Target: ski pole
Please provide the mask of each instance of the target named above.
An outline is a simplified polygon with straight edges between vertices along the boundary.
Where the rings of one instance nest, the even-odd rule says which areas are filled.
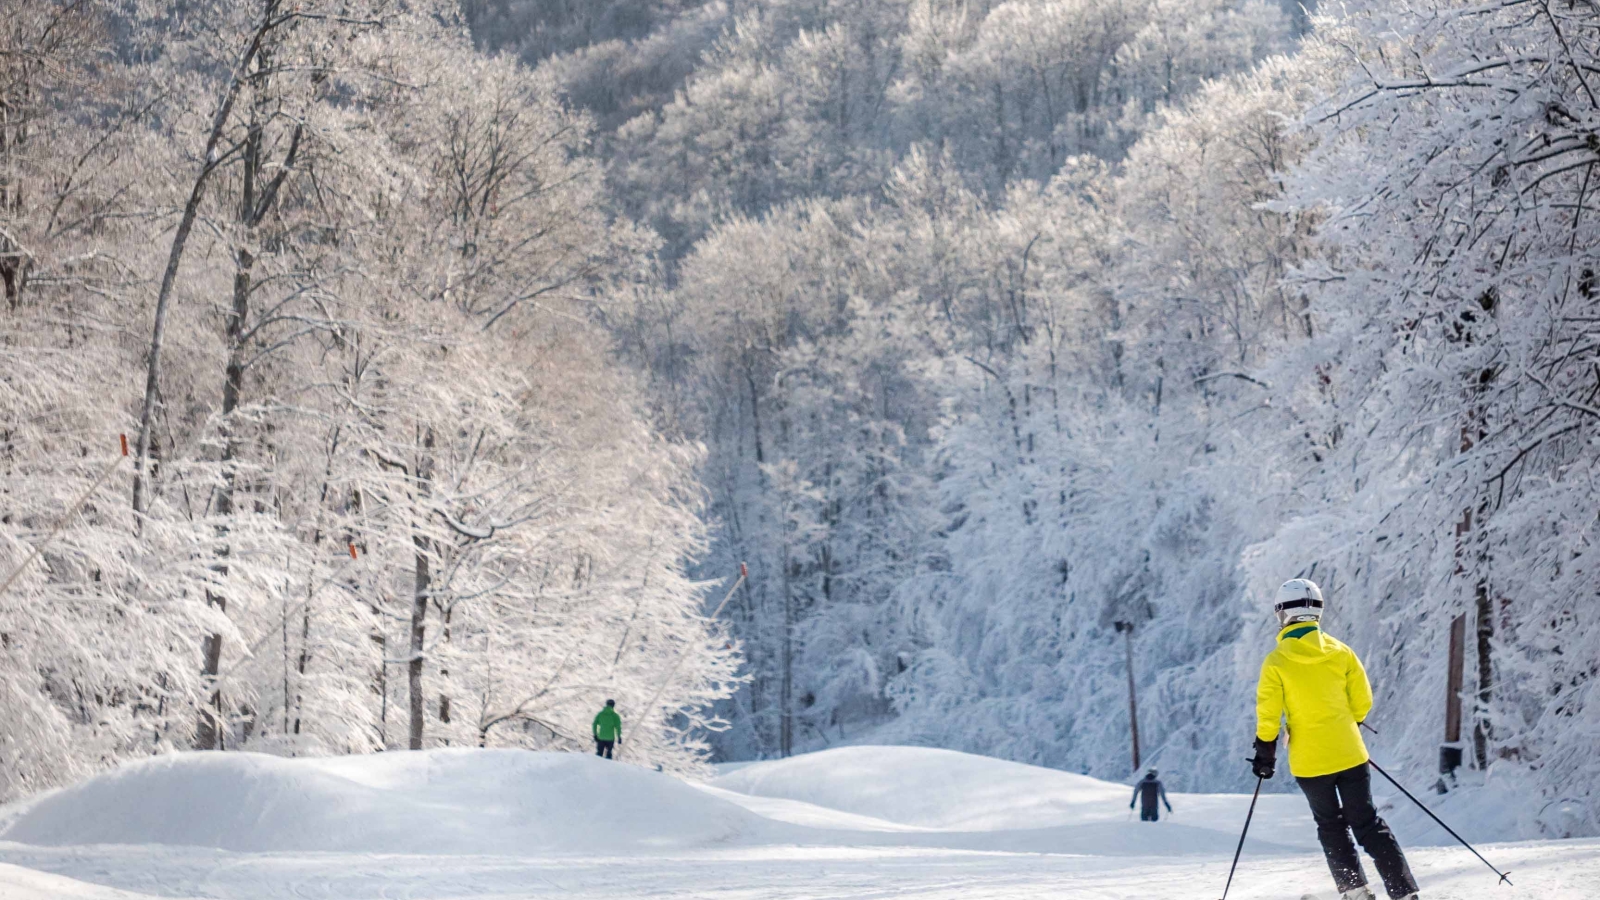
[[[1259,794],[1264,779],[1258,776],[1258,781],[1254,791],[1247,816],[1232,863],[1222,899],[1226,900],[1227,894],[1230,888],[1241,853]]]
[[[1499,876],[1501,882],[1511,885],[1508,874],[1502,872],[1481,855],[1476,849],[1449,826],[1417,798],[1390,775],[1369,756],[1368,764],[1381,775],[1439,825]],[[1375,736],[1379,733],[1363,721],[1360,725]]]
[[[1500,881],[1509,885],[1512,884],[1507,873],[1502,872],[1481,855],[1471,844],[1464,839],[1376,763],[1369,758],[1369,765],[1400,791],[1453,837],[1470,851],[1481,861],[1499,876]]]

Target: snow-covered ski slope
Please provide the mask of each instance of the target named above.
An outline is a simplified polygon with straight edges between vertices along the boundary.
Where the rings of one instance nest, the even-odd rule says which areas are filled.
[[[1172,794],[1176,814],[1156,825],[1129,820],[1130,787],[1026,765],[926,748],[852,747],[730,769],[705,785],[589,756],[511,751],[448,750],[298,761],[250,754],[187,754],[155,758],[0,811],[0,900],[123,900],[152,896],[188,898],[615,898],[863,898],[1217,900],[1249,797]],[[1466,851],[1396,815],[1428,900],[1600,899],[1600,840],[1491,844],[1490,857],[1513,871],[1516,888],[1500,887]],[[1241,899],[1295,898],[1330,887],[1303,801],[1296,795],[1263,795],[1232,895]]]

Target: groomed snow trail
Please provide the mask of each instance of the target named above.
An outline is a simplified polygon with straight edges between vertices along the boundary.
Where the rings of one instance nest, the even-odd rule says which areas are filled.
[[[1014,763],[924,748],[856,747],[737,768],[705,785],[581,755],[459,750],[324,760],[288,760],[248,754],[184,754],[142,762],[0,812],[0,900],[132,900],[149,896],[235,900],[279,898],[609,898],[678,897],[779,900],[906,897],[972,900],[1217,900],[1248,796],[1174,794],[1175,817],[1154,825],[1128,820],[1129,787]],[[1480,863],[1442,835],[1401,832],[1428,900],[1600,899],[1600,840],[1493,844],[1490,858],[1512,870],[1516,888],[1498,887]],[[1294,795],[1264,795],[1232,895],[1240,900],[1290,900],[1331,887],[1302,800]]]

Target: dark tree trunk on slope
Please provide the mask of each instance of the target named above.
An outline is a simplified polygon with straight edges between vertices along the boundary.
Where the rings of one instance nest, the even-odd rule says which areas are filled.
[[[254,248],[260,224],[274,208],[280,187],[296,161],[302,130],[296,126],[276,176],[263,181],[268,152],[264,125],[272,116],[269,75],[272,54],[263,46],[255,56],[255,66],[247,81],[255,88],[248,129],[240,155],[242,178],[235,214],[243,244],[234,250],[235,269],[230,307],[225,328],[227,349],[221,407],[222,455],[222,484],[216,499],[219,543],[215,568],[219,583],[226,583],[229,573],[228,521],[236,506],[237,468],[240,446],[236,414],[242,401],[244,375],[252,345],[251,301],[256,285],[253,276],[257,258]],[[223,697],[216,681],[220,668],[223,635],[213,632],[204,641],[202,675],[212,686],[208,710],[202,710],[197,731],[198,749],[223,749]],[[207,590],[207,599],[210,606],[225,614],[227,606],[225,592]]]
[[[211,177],[215,173],[222,155],[219,151],[234,106],[270,32],[285,21],[278,13],[279,0],[267,0],[258,24],[229,79],[223,98],[214,115],[202,157],[204,161],[193,182],[170,247],[167,261],[156,300],[152,335],[146,361],[147,371],[137,436],[131,498],[135,515],[146,509],[145,486],[146,461],[151,451],[153,415],[159,393],[159,379],[167,314],[179,267]]]
[[[233,513],[236,488],[238,442],[232,417],[238,407],[242,391],[244,323],[248,317],[253,256],[247,249],[238,252],[233,291],[233,300],[227,327],[229,353],[226,366],[221,414],[223,435],[222,468],[223,483],[216,500],[216,511],[220,522],[218,555],[220,559],[213,567],[220,582],[226,582],[229,572],[227,561],[230,551],[227,541],[227,517]],[[222,697],[220,687],[215,684],[219,673],[223,636],[214,631],[204,639],[202,675],[213,687],[208,703],[210,709],[201,711],[196,744],[198,749],[223,749]],[[227,605],[225,593],[207,589],[207,604],[226,615]],[[247,179],[246,198],[250,196]]]
[[[426,615],[431,593],[432,579],[430,557],[431,541],[419,532],[413,537],[415,565],[409,653],[407,666],[409,713],[408,748],[419,751],[423,746],[425,715],[425,698],[423,684],[424,649],[426,629]],[[420,456],[415,468],[419,503],[425,501],[430,493],[431,459],[434,437],[431,430],[425,433]]]
[[[430,565],[426,548],[426,539],[419,536],[413,539],[416,547],[415,558],[414,591],[407,670],[409,709],[408,747],[415,751],[423,748],[425,700],[423,689],[424,646],[430,577]]]
[[[788,542],[786,535],[783,559],[783,575],[784,597],[782,645],[782,664],[780,694],[780,753],[783,758],[791,757],[793,745],[793,651],[794,605]]]
[[[1476,643],[1478,667],[1478,701],[1477,718],[1474,728],[1474,752],[1479,770],[1486,770],[1489,760],[1489,742],[1493,735],[1490,717],[1493,671],[1492,642],[1494,632],[1492,603],[1486,582],[1480,580],[1476,586]]]

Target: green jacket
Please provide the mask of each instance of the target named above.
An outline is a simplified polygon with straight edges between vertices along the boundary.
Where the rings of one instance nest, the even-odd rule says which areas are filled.
[[[593,722],[593,731],[596,740],[611,741],[621,740],[621,720],[619,714],[611,707],[604,707],[596,716]]]

